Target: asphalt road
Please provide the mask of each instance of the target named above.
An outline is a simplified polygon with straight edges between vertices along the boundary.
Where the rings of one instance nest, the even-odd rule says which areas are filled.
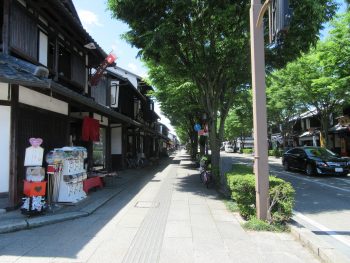
[[[299,223],[311,230],[320,238],[350,258],[350,176],[345,177],[317,176],[308,176],[300,172],[288,171],[284,171],[281,163],[281,159],[269,158],[270,172],[275,175],[291,183],[296,191],[294,213],[294,219]],[[253,156],[221,152],[221,164],[222,172],[229,171],[234,163],[244,163],[252,165]]]

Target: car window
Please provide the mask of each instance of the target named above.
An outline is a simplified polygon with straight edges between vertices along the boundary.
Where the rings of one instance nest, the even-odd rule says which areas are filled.
[[[297,149],[297,153],[298,155],[303,157],[306,156],[306,152],[305,154],[304,150],[301,149]]]
[[[334,153],[324,148],[312,148],[308,149],[305,149],[306,152],[309,156],[314,157],[320,157],[318,158],[327,157],[334,157],[338,156]]]
[[[290,150],[286,153],[293,154],[297,154],[298,153],[298,149],[292,149]]]

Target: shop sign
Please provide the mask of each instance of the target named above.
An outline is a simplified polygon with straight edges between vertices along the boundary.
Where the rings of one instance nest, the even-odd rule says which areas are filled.
[[[43,141],[41,138],[30,138],[29,141],[32,146],[27,148],[26,147],[25,156],[24,166],[42,166],[43,159],[44,149],[40,147]]]

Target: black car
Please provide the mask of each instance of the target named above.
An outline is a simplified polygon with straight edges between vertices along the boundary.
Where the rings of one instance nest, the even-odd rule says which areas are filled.
[[[324,148],[320,147],[297,147],[289,150],[283,154],[282,163],[285,170],[296,169],[300,170],[305,171],[307,175],[341,175],[345,176],[349,173],[350,165],[350,159],[342,158],[336,154]]]

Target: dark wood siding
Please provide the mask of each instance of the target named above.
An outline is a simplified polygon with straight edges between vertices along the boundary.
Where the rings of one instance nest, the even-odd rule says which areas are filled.
[[[4,5],[3,1],[0,1],[0,43],[1,45],[3,41],[2,37],[3,39],[2,33],[3,35],[3,30],[4,14]]]
[[[10,28],[10,46],[15,49],[21,52],[34,60],[37,60],[38,35],[38,30],[37,25],[25,12],[22,8],[14,4],[11,9]]]
[[[23,191],[23,181],[25,177],[25,170],[24,163],[25,149],[30,146],[28,139],[34,137],[43,139],[42,147],[44,148],[44,156],[49,151],[55,148],[66,146],[68,142],[68,117],[60,114],[38,109],[24,105],[20,105],[19,111],[18,134],[18,145],[17,162],[18,166],[17,170],[18,178],[18,192],[20,196]],[[45,157],[44,159],[43,165],[45,165]]]
[[[82,57],[78,54],[73,54],[72,57],[72,75],[71,80],[83,86],[85,86],[85,78],[86,74],[85,67],[84,58]]]
[[[120,112],[126,115],[131,118],[134,118],[134,96],[132,90],[131,92],[131,87],[127,86],[121,86],[119,93],[119,102]]]

